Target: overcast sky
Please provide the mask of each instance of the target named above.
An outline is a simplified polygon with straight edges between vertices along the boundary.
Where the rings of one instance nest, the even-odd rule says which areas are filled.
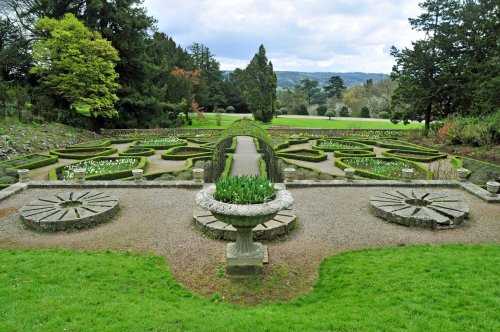
[[[381,73],[390,73],[394,61],[388,52],[393,44],[398,48],[411,45],[411,41],[420,38],[420,32],[412,31],[408,22],[408,17],[416,17],[420,12],[418,5],[419,0],[166,0],[144,0],[150,15],[157,19],[159,30],[170,36],[184,48],[195,41],[208,47],[219,61],[223,70],[231,70],[237,67],[244,68],[256,52],[260,44],[264,44],[268,58],[273,61],[274,70],[336,72],[350,72],[355,71]]]

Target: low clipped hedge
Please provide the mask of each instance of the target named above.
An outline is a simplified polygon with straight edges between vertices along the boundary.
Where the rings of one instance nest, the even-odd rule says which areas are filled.
[[[130,147],[128,148],[123,150],[119,152],[119,156],[150,156],[155,154],[155,150],[153,148],[137,147]]]
[[[282,143],[277,144],[273,146],[274,150],[278,151],[289,147],[291,145],[304,144],[309,142],[309,138],[305,137],[307,138],[291,138],[286,141]]]
[[[159,178],[165,175],[171,175],[174,177],[181,173],[185,172],[194,167],[195,162],[201,160],[209,160],[212,158],[209,156],[201,156],[203,157],[188,158],[186,161],[186,165],[183,167],[173,171],[164,171],[146,174],[143,174],[143,178],[147,180],[154,180]],[[129,177],[118,179],[121,181],[129,181],[133,180],[133,176],[129,176]]]
[[[447,158],[447,154],[438,152],[433,152],[413,150],[400,150],[390,149],[392,150],[383,151],[381,155],[388,157],[394,157],[412,161],[419,162],[431,162],[436,160],[441,159]]]
[[[356,174],[363,177],[368,178],[374,179],[393,180],[397,180],[401,179],[401,172],[397,175],[391,176],[382,174],[365,169],[354,166],[350,162],[356,159],[363,159],[360,157],[344,157],[340,158],[335,158],[335,166],[336,166],[342,169],[348,168],[352,168],[356,170]],[[428,169],[414,162],[398,158],[391,158],[385,157],[379,158],[375,158],[363,157],[367,159],[386,161],[386,162],[397,161],[403,163],[404,167],[400,168],[413,168],[415,172],[414,178],[419,179],[430,179],[432,174]]]
[[[500,181],[500,166],[490,163],[470,158],[454,156],[450,158],[450,163],[456,168],[465,168],[469,170],[469,174],[468,177],[469,181],[477,185],[484,187],[486,186],[486,182],[493,180]]]
[[[405,150],[418,151],[425,151],[430,152],[439,153],[439,151],[432,149],[431,149],[418,145],[404,141],[396,140],[387,140],[383,139],[385,140],[378,140],[377,142],[377,146],[383,148],[392,149],[401,151]]]
[[[163,142],[157,141],[163,139],[161,138],[153,139],[155,138],[151,139],[139,140],[133,142],[130,146],[131,147],[135,147],[152,148],[156,150],[165,150],[178,146],[183,146],[187,145],[187,141],[185,140],[180,140],[177,142]]]
[[[221,173],[221,177],[226,177],[230,175],[231,169],[232,168],[234,155],[232,153],[228,153],[225,162],[225,166],[223,172]]]
[[[36,153],[25,155],[0,162],[0,189],[5,188],[17,182],[18,178],[17,170],[22,169],[33,169],[38,168],[52,164],[58,162],[58,157],[56,156],[42,154]]]
[[[328,156],[327,155],[324,151],[320,150],[302,149],[298,149],[296,150],[291,150],[284,152],[277,152],[277,156],[281,157],[298,160],[314,162],[320,162],[326,160]],[[305,153],[314,154],[316,155],[305,155],[300,153]]]
[[[114,137],[110,138],[111,145],[112,144],[118,144],[131,143],[139,139],[136,137],[129,136],[125,136],[123,137]]]
[[[77,148],[75,149],[84,148],[95,148],[106,147],[110,145],[111,145],[111,141],[108,139],[100,139],[102,140],[97,140],[85,142],[80,143],[72,145],[66,147],[66,149],[70,149]]]
[[[165,160],[184,160],[189,158],[205,156],[210,156],[213,152],[213,150],[209,148],[198,147],[186,146],[180,146],[174,147],[169,149],[165,152],[161,154],[161,158]],[[177,154],[178,152],[185,151],[190,151],[188,150],[197,151],[196,153],[184,154]]]
[[[298,180],[306,179],[317,180],[327,180],[344,177],[343,175],[324,172],[316,168],[299,164],[291,159],[283,158],[279,159],[288,167],[292,167],[296,169],[296,176]],[[302,171],[309,172],[303,178],[301,175]],[[309,177],[312,173],[313,177]]]
[[[261,157],[260,156],[258,160],[259,168],[259,172],[261,177],[265,179],[267,179],[267,166],[265,160]]]
[[[333,155],[337,158],[342,157],[374,157],[376,156],[375,152],[366,150],[335,150]]]
[[[107,147],[103,147],[97,148],[89,147],[91,148],[80,148],[60,149],[50,150],[50,154],[58,156],[60,158],[81,160],[101,156],[107,156],[117,152],[116,148]]]
[[[134,166],[127,169],[114,172],[110,172],[101,174],[91,175],[86,175],[86,180],[113,180],[120,179],[128,177],[133,169],[145,169],[147,165],[147,161],[146,157],[138,157],[130,156],[128,157],[97,157],[84,160],[84,161],[101,160],[114,160],[119,159],[130,158],[137,159],[138,163]],[[58,180],[64,168],[70,165],[74,165],[84,162],[82,161],[78,161],[72,163],[60,166],[54,168],[49,171],[49,180]]]
[[[369,146],[369,145],[352,141],[346,140],[336,140],[324,139],[320,139],[313,143],[312,149],[319,150],[331,152],[337,151],[354,150],[358,150],[373,151],[373,147]],[[331,147],[321,146],[322,142],[323,143],[327,141],[330,141],[346,145],[350,145],[350,147],[344,147],[346,148],[338,147]]]

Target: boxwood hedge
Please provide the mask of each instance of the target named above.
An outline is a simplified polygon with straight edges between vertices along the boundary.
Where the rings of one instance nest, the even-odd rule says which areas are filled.
[[[292,159],[305,161],[316,162],[320,162],[326,160],[328,156],[325,152],[321,150],[303,149],[298,149],[294,150],[290,150],[281,152],[277,152],[277,156]]]
[[[366,144],[356,142],[347,140],[336,140],[324,139],[320,139],[313,143],[312,148],[316,150],[329,151],[329,152],[349,150],[360,150],[373,151],[373,147]],[[332,146],[330,147],[322,145],[327,143],[329,141],[336,144],[338,146]]]
[[[438,152],[431,152],[420,150],[401,150],[391,149],[382,152],[382,155],[388,157],[393,157],[419,162],[431,162],[436,160],[441,159],[447,158],[447,154]]]
[[[335,150],[333,155],[337,158],[342,157],[374,157],[376,156],[375,152],[366,150]]]
[[[183,146],[187,145],[187,141],[178,139],[174,137],[163,137],[157,138],[147,139],[135,141],[129,147],[139,147],[152,148],[158,150],[166,150],[173,147],[179,146]]]
[[[184,160],[189,158],[205,156],[209,156],[213,153],[213,149],[200,147],[184,146],[179,146],[177,147],[173,147],[161,154],[161,158],[165,160]],[[197,151],[192,153],[186,154],[177,154],[184,151]]]
[[[377,142],[377,146],[380,147],[389,149],[400,150],[400,151],[405,150],[410,150],[425,151],[438,153],[440,151],[434,150],[436,149],[431,149],[418,145],[409,142],[398,140],[389,140],[386,139],[382,140],[378,140]]]
[[[341,169],[352,168],[356,170],[356,174],[366,178],[377,179],[389,179],[396,180],[401,179],[401,170],[404,168],[413,168],[415,173],[414,177],[417,179],[431,179],[431,172],[426,168],[414,162],[398,158],[390,158],[384,157],[380,158],[358,157],[343,157],[335,159],[335,165]],[[359,161],[363,159],[370,159],[370,161],[379,161],[380,165],[378,167],[379,171],[373,169],[375,168],[368,169],[355,166],[354,161]],[[389,163],[393,162],[397,163],[398,172],[391,175],[384,174],[384,163]],[[392,168],[395,165],[391,165]],[[389,167],[387,170],[391,170]]]
[[[119,156],[150,156],[154,154],[155,154],[155,150],[153,148],[139,147],[130,147],[128,148],[123,150],[119,152]]]
[[[49,171],[49,180],[58,180],[61,176],[62,172],[64,168],[70,165],[75,165],[83,162],[95,160],[97,161],[108,160],[113,160],[126,158],[130,158],[137,159],[137,164],[133,167],[127,169],[114,172],[110,172],[101,174],[91,175],[86,176],[86,180],[111,180],[120,179],[128,177],[133,169],[145,169],[147,165],[147,161],[146,157],[136,157],[130,156],[128,157],[97,157],[75,162],[60,166],[54,168]]]
[[[99,140],[89,141],[76,144],[65,147],[68,149],[77,148],[91,148],[106,147],[110,145],[111,145],[111,141],[108,139],[101,139]]]
[[[90,147],[88,148],[81,148],[59,149],[51,150],[49,154],[55,155],[61,158],[82,160],[100,156],[107,156],[117,152],[117,148],[107,147]]]
[[[0,189],[5,188],[17,182],[18,175],[17,174],[17,170],[22,169],[33,169],[43,167],[55,163],[59,160],[57,156],[41,154],[37,153],[32,154],[24,155],[0,162]]]
[[[484,187],[488,181],[494,180],[495,181],[500,181],[500,166],[490,163],[474,159],[463,157],[454,156],[450,159],[450,163],[457,168],[464,168],[468,169],[470,173],[468,177],[469,181],[473,183]]]

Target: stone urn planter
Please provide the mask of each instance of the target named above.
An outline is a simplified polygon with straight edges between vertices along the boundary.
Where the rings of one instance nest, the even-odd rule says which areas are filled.
[[[221,202],[214,199],[215,185],[212,185],[203,189],[197,193],[195,200],[198,206],[211,212],[219,220],[235,227],[237,232],[235,243],[230,243],[227,245],[226,260],[226,273],[229,275],[250,275],[261,274],[263,270],[263,265],[264,251],[261,243],[254,243],[252,237],[252,229],[256,226],[264,223],[274,218],[279,211],[288,208],[293,204],[294,200],[290,192],[284,189],[278,189],[273,200],[260,204],[234,204]]]

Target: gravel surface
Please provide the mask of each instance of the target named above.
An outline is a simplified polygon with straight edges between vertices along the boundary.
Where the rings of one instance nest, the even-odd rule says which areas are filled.
[[[233,163],[231,169],[230,176],[246,175],[259,175],[260,171],[259,170],[258,159],[261,155],[257,151],[252,137],[248,136],[237,136],[237,144],[235,152],[233,156]]]
[[[109,249],[121,251],[149,252],[166,257],[176,279],[194,292],[205,295],[219,293],[228,301],[251,304],[272,300],[289,300],[309,291],[316,280],[319,264],[326,256],[342,251],[360,248],[394,246],[424,243],[434,244],[459,242],[464,243],[500,242],[500,206],[486,203],[458,189],[434,189],[464,199],[470,205],[471,219],[455,229],[437,230],[410,228],[389,223],[371,215],[368,206],[369,197],[387,188],[305,188],[292,190],[295,200],[294,206],[300,225],[297,231],[286,238],[268,243],[270,263],[265,269],[264,280],[279,276],[282,289],[274,293],[270,291],[263,294],[241,291],[242,284],[235,283],[228,278],[219,278],[217,273],[224,264],[222,259],[225,252],[226,242],[208,239],[197,231],[192,224],[192,213],[197,208],[194,202],[196,190],[167,188],[163,189],[104,189],[119,199],[121,210],[113,221],[91,229],[56,233],[39,233],[27,229],[20,223],[18,210],[24,205],[37,198],[64,192],[59,189],[29,189],[0,203],[0,248],[42,248],[61,247],[82,250],[104,250]]]

